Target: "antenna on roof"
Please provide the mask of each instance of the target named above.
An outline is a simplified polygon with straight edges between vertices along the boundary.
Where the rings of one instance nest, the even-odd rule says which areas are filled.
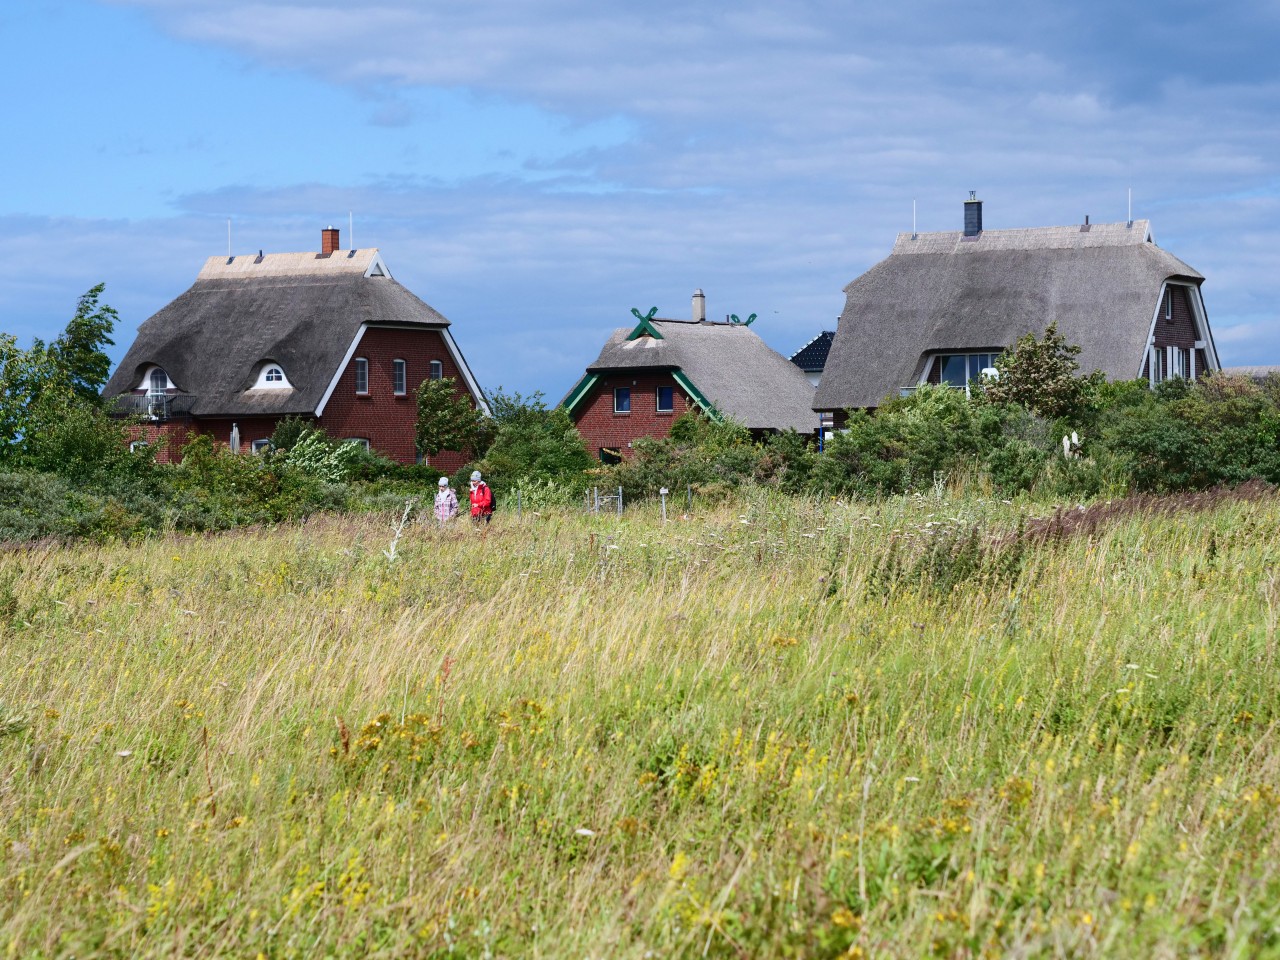
[[[912,218],[912,239],[914,240],[918,239],[917,226],[917,201],[913,197],[912,206],[913,213]]]
[[[1131,186],[1128,190],[1128,210],[1127,227],[1131,229],[1133,225],[1132,208],[1132,190]]]

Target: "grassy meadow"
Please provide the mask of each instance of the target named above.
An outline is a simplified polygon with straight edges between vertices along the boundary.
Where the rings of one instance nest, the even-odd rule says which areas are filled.
[[[1207,495],[1164,509],[1103,508],[1042,523],[1051,506],[956,496],[896,498],[877,504],[790,500],[758,494],[663,525],[654,506],[615,516],[500,514],[487,532],[409,525],[389,560],[390,517],[321,518],[296,526],[108,545],[39,545],[0,554],[0,953],[4,957],[679,957],[1280,956],[1280,752],[1277,748],[1277,618],[1280,614],[1280,501]]]

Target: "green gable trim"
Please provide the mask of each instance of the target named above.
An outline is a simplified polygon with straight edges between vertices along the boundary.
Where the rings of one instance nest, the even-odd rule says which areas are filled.
[[[715,407],[698,389],[682,370],[676,368],[672,373],[673,378],[706,414],[714,421],[719,422],[723,419]]]
[[[652,318],[648,317],[642,317],[639,324],[634,328],[627,338],[627,341],[632,341],[642,336],[649,336],[660,340],[665,338],[663,336],[652,323]]]
[[[583,377],[566,398],[563,404],[564,408],[572,414],[573,409],[599,380],[599,374],[588,373]]]

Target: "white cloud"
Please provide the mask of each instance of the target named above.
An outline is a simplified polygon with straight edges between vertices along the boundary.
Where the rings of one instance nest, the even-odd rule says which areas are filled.
[[[1166,55],[1146,62],[1132,55],[1137,36],[1100,24],[1098,6],[1031,4],[1013,16],[1006,5],[919,0],[865,8],[829,0],[635,5],[584,0],[483,0],[451,5],[391,0],[355,5],[335,0],[114,0],[115,5],[143,9],[166,31],[194,44],[218,45],[270,70],[301,71],[360,91],[371,122],[420,128],[413,91],[439,87],[537,108],[569,127],[616,121],[620,136],[563,140],[560,152],[514,141],[517,171],[502,179],[441,177],[426,127],[420,151],[371,156],[365,179],[323,183],[323,168],[301,171],[289,183],[210,183],[179,200],[174,220],[44,226],[44,245],[65,241],[96,278],[146,289],[152,311],[185,285],[218,241],[228,210],[248,248],[293,249],[313,242],[320,218],[355,209],[357,237],[382,247],[398,277],[457,322],[460,341],[485,382],[557,392],[594,356],[605,330],[626,320],[631,305],[682,314],[693,287],[706,288],[712,314],[758,312],[760,333],[781,350],[801,345],[839,313],[842,286],[888,252],[896,231],[910,229],[913,198],[922,230],[955,228],[967,189],[980,190],[990,227],[1123,219],[1126,188],[1134,188],[1136,216],[1151,216],[1160,242],[1205,274],[1210,313],[1230,362],[1280,358],[1280,336],[1259,305],[1270,297],[1280,210],[1260,211],[1255,191],[1280,182],[1279,88],[1272,78],[1241,74],[1227,55],[1207,63],[1190,55],[1198,37],[1174,30],[1162,37]],[[90,240],[114,236],[155,255],[112,265]],[[503,350],[468,348],[472,330],[478,343],[503,343]],[[0,265],[0,282],[23,282],[11,269]]]

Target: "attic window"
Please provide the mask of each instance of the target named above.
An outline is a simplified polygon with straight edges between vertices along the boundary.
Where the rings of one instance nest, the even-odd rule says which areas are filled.
[[[1164,318],[1167,320],[1173,320],[1173,299],[1171,287],[1166,287],[1164,298]]]
[[[401,359],[394,359],[392,362],[393,384],[393,393],[398,396],[406,395],[407,389],[406,360]]]
[[[158,395],[166,393],[168,386],[168,377],[164,370],[160,368],[154,368],[149,375],[149,381],[148,390],[151,395]]]
[[[253,389],[272,389],[277,390],[290,389],[291,385],[280,364],[269,361],[262,366],[255,383]]]
[[[443,365],[441,360],[432,360],[429,367],[430,371],[429,376],[431,380],[438,380],[443,378]]]
[[[939,355],[934,362],[938,365],[938,382],[954,389],[965,390],[968,396],[970,381],[981,381],[982,370],[994,368],[998,353],[984,353],[980,354],[959,354]]]
[[[368,362],[367,358],[355,358],[354,366],[355,394],[367,395],[369,393],[368,370]]]

